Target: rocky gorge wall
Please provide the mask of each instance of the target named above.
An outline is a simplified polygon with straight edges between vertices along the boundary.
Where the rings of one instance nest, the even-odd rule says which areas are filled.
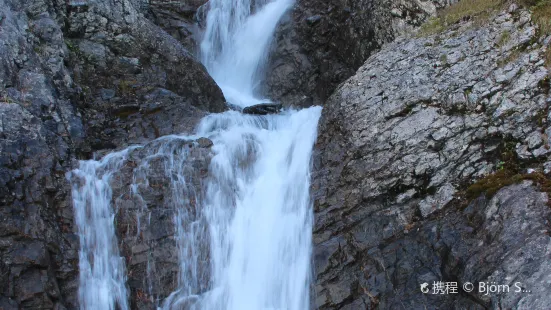
[[[179,251],[189,250],[189,246],[178,247],[178,243],[189,243],[189,240],[179,240],[183,238],[190,238],[189,234],[179,234],[178,230],[189,231],[191,226],[200,221],[205,221],[201,217],[201,203],[204,199],[206,188],[205,181],[208,176],[212,142],[205,138],[194,140],[176,138],[156,140],[146,144],[142,147],[132,150],[119,171],[115,172],[111,179],[111,187],[113,191],[113,206],[117,211],[115,222],[121,253],[126,258],[127,282],[130,293],[130,309],[156,309],[173,292],[177,291],[181,283],[180,274],[182,269]],[[209,272],[208,258],[201,257],[196,272],[200,274]],[[208,283],[208,279],[200,279],[204,282],[196,285],[197,289],[204,291]],[[185,179],[174,183],[175,175]],[[196,235],[208,235],[205,230]],[[208,250],[208,244],[203,245]],[[186,268],[184,272],[191,272]]]
[[[548,187],[549,159],[549,82],[546,61],[549,37],[539,36],[529,12],[512,3],[508,9],[487,19],[482,25],[473,19],[456,24],[440,33],[424,37],[400,37],[369,58],[356,74],[341,85],[325,104],[314,163],[313,190],[315,209],[314,247],[316,282],[315,306],[319,309],[488,309],[545,309],[549,304],[549,255],[550,251]],[[481,282],[513,285],[516,281],[532,293],[486,294],[479,292],[438,295],[420,293],[420,284],[434,281]]]
[[[546,294],[549,289],[549,216],[547,175],[549,171],[549,87],[546,54],[549,39],[541,37],[528,11],[511,6],[481,25],[467,19],[438,34],[419,38],[413,31],[449,1],[329,1],[299,0],[276,34],[265,91],[286,105],[307,106],[320,103],[324,106],[314,162],[312,194],[315,206],[314,255],[316,279],[312,305],[319,309],[470,308],[543,308],[550,303]],[[204,114],[226,110],[222,93],[193,55],[195,32],[200,26],[201,1],[114,1],[0,0],[0,253],[0,309],[77,309],[78,269],[78,239],[75,233],[70,187],[64,174],[83,160],[137,143],[146,145],[133,152],[112,181],[120,250],[127,264],[131,309],[151,309],[176,288],[178,267],[171,191],[166,164],[171,157],[146,158],[159,147],[154,139],[166,135],[191,131]],[[511,283],[520,281],[532,294],[491,296],[473,293],[444,296],[420,294],[419,284],[438,280]],[[199,197],[210,158],[209,140],[186,141],[173,142],[190,160],[183,167]],[[140,195],[128,194],[135,181],[140,188]],[[145,164],[153,172],[145,178],[139,172]],[[191,211],[196,204],[193,198],[185,204]]]
[[[298,0],[287,18],[282,21],[276,34],[271,53],[265,88],[270,97],[287,105],[305,106],[322,105],[340,83],[352,76],[368,57],[379,50],[383,44],[390,42],[396,37],[420,26],[427,18],[436,14],[436,10],[456,1],[441,0],[427,1],[408,0],[402,1],[356,0],[349,1],[337,0],[326,1],[310,0]]]
[[[88,159],[95,150],[101,153],[135,143],[142,143],[164,135],[191,131],[198,120],[208,112],[218,112],[225,109],[224,99],[220,90],[204,69],[178,41],[144,17],[144,3],[125,1],[44,1],[40,0],[18,1],[6,0],[0,2],[0,208],[2,220],[0,224],[0,268],[2,276],[0,287],[0,309],[77,309],[78,269],[78,239],[75,233],[70,187],[64,174],[77,166],[76,159]],[[131,287],[142,287],[144,281],[132,280]],[[135,297],[137,288],[132,290]]]

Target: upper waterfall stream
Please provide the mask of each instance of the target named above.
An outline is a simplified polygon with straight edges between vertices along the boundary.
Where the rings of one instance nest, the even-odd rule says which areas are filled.
[[[132,197],[140,206],[135,209],[135,238],[140,239],[140,227],[157,225],[151,221],[151,209],[144,199],[150,176],[160,174],[171,180],[168,197],[163,197],[163,204],[171,210],[179,264],[176,290],[162,300],[156,300],[155,304],[161,309],[300,310],[309,309],[310,291],[313,214],[309,194],[311,157],[321,111],[320,106],[301,110],[287,110],[280,114],[261,116],[245,115],[235,111],[209,115],[202,119],[194,136],[175,135],[163,137],[143,146],[137,146],[105,156],[100,160],[81,161],[79,167],[67,175],[71,182],[76,222],[80,239],[80,273],[79,300],[81,309],[130,309],[125,260],[121,255],[116,219],[117,210],[112,187],[115,180],[120,183],[117,173],[137,151],[143,159],[133,167],[129,190],[120,194]],[[294,3],[290,0],[259,1],[241,0],[212,0],[206,4],[207,22],[201,46],[201,60],[231,104],[243,107],[270,101],[259,93],[271,40],[279,20]],[[183,141],[191,141],[205,136],[214,142],[206,182],[200,185],[193,181],[193,165],[189,163],[190,150]],[[155,267],[150,254],[147,259],[147,274],[154,278]],[[149,295],[155,295],[154,281],[148,281]],[[154,166],[161,160],[162,168]]]
[[[293,4],[293,0],[275,0],[266,4],[266,0],[211,0],[206,4],[208,7],[207,24],[204,36],[200,46],[201,52],[201,60],[211,75],[220,87],[228,101],[235,105],[244,107],[269,101],[268,99],[258,97],[258,89],[263,78],[268,50],[277,25],[282,16]]]

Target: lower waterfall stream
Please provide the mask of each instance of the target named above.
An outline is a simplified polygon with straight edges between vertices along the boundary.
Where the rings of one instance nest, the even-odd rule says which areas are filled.
[[[202,119],[194,136],[175,135],[162,137],[144,146],[136,146],[106,155],[100,160],[81,161],[79,167],[67,175],[71,183],[76,222],[80,239],[80,271],[79,300],[81,309],[130,309],[125,260],[120,251],[115,220],[117,211],[113,203],[112,179],[133,151],[143,150],[145,159],[133,171],[129,195],[139,197],[156,158],[164,158],[164,172],[170,180],[170,197],[165,197],[172,208],[179,265],[178,285],[175,291],[163,300],[154,302],[159,309],[299,310],[309,308],[310,292],[313,213],[309,195],[310,179],[310,162],[317,133],[317,124],[321,114],[320,106],[299,110],[288,110],[276,115],[255,116],[233,111],[209,115]],[[262,78],[270,42],[279,19],[294,4],[288,0],[261,1],[233,0],[211,0],[207,5],[207,24],[201,48],[201,59],[231,104],[244,107],[268,101],[258,95],[257,89]],[[191,181],[187,153],[179,142],[195,140],[200,137],[209,138],[214,143],[206,181],[199,189]],[[140,233],[142,215],[151,211],[145,206],[136,211],[136,232]]]

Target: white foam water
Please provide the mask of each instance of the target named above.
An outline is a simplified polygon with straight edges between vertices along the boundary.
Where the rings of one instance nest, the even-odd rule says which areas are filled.
[[[212,160],[211,167],[213,178],[207,189],[207,203],[204,208],[209,224],[211,239],[212,288],[201,305],[200,309],[222,309],[243,310],[276,309],[296,310],[309,308],[310,261],[311,253],[312,213],[309,196],[310,164],[311,153],[317,133],[317,124],[322,108],[316,107],[282,115],[275,115],[260,119],[253,117],[225,115],[213,115],[202,124],[205,131],[212,130],[216,132],[213,136],[215,156]],[[223,129],[216,133],[217,126]]]
[[[266,3],[261,1],[241,0],[210,0],[208,4],[207,24],[204,36],[200,46],[202,62],[222,90],[228,102],[243,107],[270,101],[265,98],[259,97],[258,88],[264,77],[264,71],[269,47],[277,25],[282,16],[293,4],[293,0],[277,0]]]
[[[179,240],[189,240],[181,244],[186,250],[182,258],[196,272],[184,274],[181,280],[184,284],[164,302],[162,309],[254,310],[273,309],[297,310],[309,308],[310,262],[311,253],[312,211],[309,195],[310,177],[310,160],[317,133],[317,124],[322,108],[313,107],[298,111],[288,111],[280,115],[257,116],[245,115],[234,111],[210,115],[203,119],[198,129],[198,136],[208,136],[214,143],[212,150],[215,154],[210,163],[209,172],[210,176],[202,209],[201,219],[208,225],[208,234],[195,235],[187,229]],[[199,243],[193,241],[200,239],[209,244],[210,272],[209,289],[199,294],[185,283],[200,283],[205,273],[197,260],[190,257],[188,253],[197,253]]]
[[[126,279],[124,259],[120,257],[114,225],[114,211],[111,205],[112,191],[109,183],[113,172],[119,170],[130,148],[123,151],[109,154],[100,161],[81,161],[78,168],[68,174],[68,178],[72,184],[72,195],[75,221],[78,231],[80,244],[79,259],[79,289],[78,294],[81,309],[102,309],[111,310],[118,309],[125,310],[129,309],[127,301],[127,290],[125,284]]]
[[[163,309],[232,310],[290,310],[309,309],[312,241],[312,209],[309,197],[311,154],[316,137],[321,108],[314,107],[298,111],[289,110],[277,115],[255,116],[232,111],[209,115],[202,120],[194,137],[209,137],[214,143],[206,188],[190,189],[180,168],[185,157],[170,161],[169,172],[174,176],[171,188],[187,188],[173,191],[175,235],[180,263],[178,288],[158,306]],[[258,86],[262,79],[270,42],[278,22],[282,16],[294,3],[290,0],[276,0],[267,2],[244,0],[212,0],[208,3],[207,24],[201,47],[202,60],[230,103],[243,107],[268,101],[258,94]],[[110,175],[119,168],[129,150],[108,155],[100,161],[82,161],[79,168],[70,174],[76,221],[81,242],[80,255],[80,282],[79,297],[81,309],[128,309],[124,260],[120,257],[114,225],[114,212],[111,203]],[[191,217],[179,202],[189,200],[188,193],[205,190],[204,197]],[[166,151],[169,158],[176,151],[171,147],[156,149],[159,154]],[[157,142],[166,143],[183,137],[161,137]],[[148,174],[147,165],[140,168],[139,174]]]

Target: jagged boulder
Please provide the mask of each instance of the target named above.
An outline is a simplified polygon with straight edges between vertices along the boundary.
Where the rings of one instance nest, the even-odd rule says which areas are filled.
[[[529,12],[512,5],[509,11],[490,16],[483,26],[473,27],[474,20],[464,21],[438,34],[426,37],[400,37],[369,58],[353,77],[342,83],[324,106],[314,163],[313,192],[315,211],[314,233],[316,272],[315,306],[320,309],[401,308],[487,308],[495,306],[532,309],[550,302],[540,270],[547,270],[545,257],[550,240],[547,232],[547,178],[544,162],[549,162],[549,82],[545,59],[549,39],[538,37]],[[418,285],[435,281],[501,282],[512,286],[516,278],[532,294],[487,295],[475,292],[443,296],[422,294]],[[517,227],[528,211],[530,227],[522,234],[506,231],[502,227]],[[525,252],[533,263],[528,266],[513,263],[514,257]],[[517,183],[524,179],[536,180],[502,189],[505,185]],[[525,244],[537,244],[529,252]]]
[[[93,149],[111,148],[134,143],[142,143],[166,134],[192,131],[197,121],[207,112],[219,112],[227,110],[222,92],[204,68],[180,42],[145,17],[141,6],[126,0],[118,2],[103,1],[90,3],[86,10],[71,11],[68,18],[67,42],[70,52],[75,81],[80,85],[81,108],[86,115],[86,121]]]

